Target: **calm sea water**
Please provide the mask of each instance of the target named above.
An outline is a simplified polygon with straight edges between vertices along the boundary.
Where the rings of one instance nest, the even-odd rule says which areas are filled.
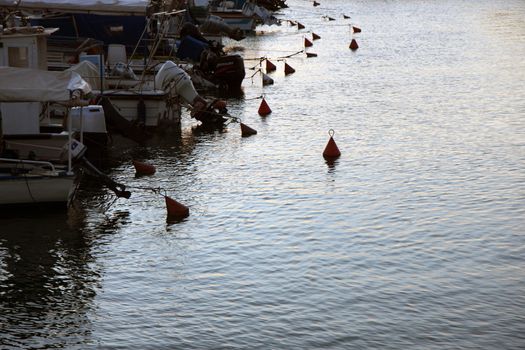
[[[261,75],[248,68],[243,99],[228,99],[231,113],[259,132],[254,136],[241,139],[238,124],[231,124],[222,132],[201,132],[186,116],[180,136],[165,135],[144,148],[126,143],[117,147],[110,175],[134,188],[132,198],[113,201],[104,189],[88,183],[74,210],[61,214],[28,212],[0,218],[0,349],[97,349],[521,349],[525,348],[525,4],[522,0],[361,1],[322,0],[317,8],[309,1],[290,0],[279,18],[299,20],[307,29],[286,25],[260,28],[265,33],[233,44],[244,47],[247,68],[258,64],[247,59],[268,56],[278,66],[274,86],[261,87]],[[180,222],[167,222],[164,198],[146,187],[162,187],[169,196],[190,207],[191,216]],[[296,54],[285,61],[297,71],[285,77],[282,58],[303,49],[303,37],[310,39],[312,31],[321,36],[308,51],[319,54],[315,59]],[[334,164],[327,164],[321,155],[332,129],[342,155]],[[135,178],[131,158],[150,162],[158,168],[154,176]],[[263,94],[274,113],[263,119],[256,113]],[[348,47],[353,36],[361,47],[353,53]],[[350,22],[363,30],[352,36]]]

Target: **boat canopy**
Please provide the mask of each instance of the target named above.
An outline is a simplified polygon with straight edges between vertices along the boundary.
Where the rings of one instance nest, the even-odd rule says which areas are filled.
[[[84,96],[91,91],[91,87],[78,73],[71,71],[48,71],[35,69],[6,67],[0,67],[0,102],[40,102],[50,101],[63,102],[70,101],[73,91],[80,90]]]
[[[0,7],[9,8],[15,10],[45,12],[56,12],[79,13],[86,13],[104,15],[108,14],[125,16],[132,15],[145,15],[148,6],[150,2],[149,0],[77,0],[73,1],[69,0],[22,0],[18,1],[10,0],[0,0]]]

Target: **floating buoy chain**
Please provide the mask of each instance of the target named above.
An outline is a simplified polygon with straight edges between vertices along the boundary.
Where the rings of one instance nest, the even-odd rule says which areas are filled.
[[[245,61],[260,61],[265,59],[267,57],[263,56],[261,57],[245,58],[242,59]]]
[[[257,57],[250,60],[258,61],[258,63],[252,67],[249,67],[246,69],[253,70],[257,68],[260,68],[262,64],[262,62],[266,60],[268,58],[264,57]]]
[[[264,98],[264,95],[260,95],[260,96],[249,98],[243,99],[246,101],[260,99]]]
[[[254,76],[260,72],[261,72],[261,68],[258,68],[251,76],[243,78],[246,79],[250,79],[254,77]]]
[[[292,54],[285,56],[278,57],[276,60],[278,61],[282,61],[286,59],[286,58],[290,58],[297,55],[301,54],[305,52],[304,48],[303,50],[301,50]]]
[[[151,187],[133,186],[127,186],[130,188],[138,190],[150,191],[156,194],[158,194],[164,197],[167,193],[168,192],[164,189],[160,187]]]

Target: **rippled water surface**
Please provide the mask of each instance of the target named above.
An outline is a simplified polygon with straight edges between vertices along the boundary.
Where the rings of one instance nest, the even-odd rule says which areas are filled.
[[[258,131],[257,135],[241,139],[238,124],[231,124],[222,132],[204,132],[194,127],[196,123],[185,116],[180,135],[160,137],[144,148],[128,143],[118,146],[110,175],[134,188],[132,198],[108,204],[105,190],[88,183],[75,208],[66,214],[22,213],[0,218],[0,348],[135,349],[451,349],[521,349],[525,348],[525,4],[522,0],[440,1],[323,1],[315,8],[310,1],[288,0],[290,7],[279,14],[280,18],[300,21],[307,29],[286,25],[260,28],[264,33],[230,45],[242,46],[247,68],[257,67],[257,57],[269,56],[279,69],[271,75],[276,84],[263,88],[256,69],[247,69],[243,99],[228,99],[230,112]],[[190,207],[191,216],[179,222],[167,222],[164,198],[144,187],[162,187],[169,196]],[[319,55],[309,59],[302,53],[285,59],[297,72],[285,77],[281,58],[302,50],[304,37],[311,39],[312,31],[321,36],[308,51]],[[321,157],[331,128],[342,155],[333,165]],[[154,176],[134,178],[132,158],[153,163],[158,168]],[[256,113],[263,93],[273,113],[263,119]],[[363,31],[353,35],[360,47],[356,52],[349,50],[351,22]]]

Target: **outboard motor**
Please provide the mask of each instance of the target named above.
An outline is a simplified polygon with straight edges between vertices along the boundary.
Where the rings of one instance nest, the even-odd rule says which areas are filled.
[[[198,94],[194,87],[190,77],[185,71],[173,62],[168,60],[160,68],[155,77],[155,84],[165,89],[174,89],[175,93],[183,98],[188,104],[193,104],[198,95]]]
[[[210,76],[211,81],[216,84],[224,87],[229,90],[238,91],[241,89],[241,85],[246,73],[245,74],[244,59],[239,55],[215,56],[210,58],[209,54],[207,65],[201,63],[201,66],[207,66]]]

